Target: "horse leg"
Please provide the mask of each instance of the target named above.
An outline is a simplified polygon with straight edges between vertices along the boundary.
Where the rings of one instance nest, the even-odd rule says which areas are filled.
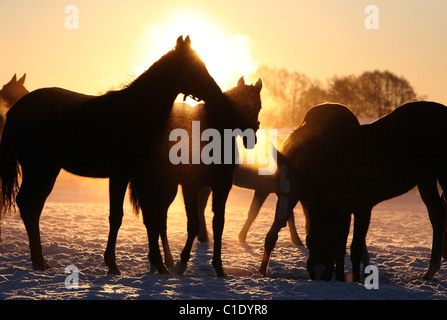
[[[437,187],[436,179],[429,179],[418,184],[419,191],[422,199],[427,208],[433,231],[432,250],[429,268],[423,278],[427,280],[431,280],[439,270],[441,266],[442,243],[444,230],[444,218],[445,216],[443,204],[438,192]]]
[[[222,262],[221,254],[222,244],[222,238],[225,220],[225,207],[229,192],[231,188],[231,183],[229,186],[225,187],[214,188],[213,191],[212,208],[214,213],[213,222],[213,234],[214,240],[213,255],[212,264],[215,269],[216,273],[218,277],[223,277],[226,275],[223,269]]]
[[[109,180],[109,201],[110,205],[109,224],[110,226],[108,240],[106,248],[104,255],[105,264],[109,269],[108,274],[120,275],[120,272],[116,263],[116,256],[115,254],[117,237],[119,229],[121,225],[123,216],[123,204],[126,191],[129,180],[123,177],[111,177]]]
[[[370,264],[370,260],[369,253],[367,248],[366,241],[365,242],[363,246],[363,252],[361,261],[363,265],[363,269],[364,269]]]
[[[199,229],[198,240],[201,242],[209,242],[209,238],[205,219],[205,211],[209,196],[212,190],[208,187],[204,187],[199,193],[198,198],[198,203],[199,225]]]
[[[239,242],[243,242],[242,243],[246,242],[247,232],[248,234],[249,229],[256,218],[257,217],[262,206],[265,201],[270,193],[270,192],[265,191],[261,190],[255,190],[255,192],[251,203],[250,206],[247,218],[244,225],[241,230],[238,236]]]
[[[445,194],[445,192],[442,192],[442,199],[444,206],[444,212],[445,217],[444,226],[443,234],[444,232],[443,240],[442,253],[442,257],[443,259],[447,259],[447,200]]]
[[[266,236],[265,241],[264,248],[264,252],[259,272],[261,274],[265,277],[267,274],[268,267],[270,256],[276,244],[278,238],[278,234],[281,229],[286,226],[287,222],[293,214],[293,209],[296,205],[298,201],[297,199],[292,199],[285,195],[281,195],[278,199],[275,214],[275,218],[273,223],[269,231]],[[286,207],[281,207],[286,202],[283,202],[287,200]]]
[[[364,256],[366,247],[365,242],[366,237],[369,226],[371,215],[371,209],[369,208],[358,210],[358,211],[354,213],[354,230],[353,239],[351,245],[351,257],[353,277],[353,282],[360,282],[360,265]]]
[[[174,268],[174,261],[171,253],[169,244],[167,236],[167,217],[168,209],[170,205],[174,200],[177,193],[178,185],[176,184],[172,184],[172,188],[166,191],[165,196],[167,197],[164,202],[164,206],[162,209],[162,222],[161,226],[160,235],[162,242],[165,259],[165,263],[166,267],[170,268]]]
[[[149,248],[148,261],[155,266],[155,267],[160,274],[170,274],[163,262],[159,245],[158,241],[160,236],[160,232],[162,223],[162,210],[156,205],[149,207],[151,208],[143,209],[144,206],[142,205],[143,216],[143,220],[147,230],[149,244]]]
[[[291,216],[287,222],[288,225],[291,238],[293,244],[297,246],[304,246],[297,232],[295,221],[294,213],[292,212]]]
[[[335,244],[335,281],[345,281],[344,262],[346,251],[346,243],[349,232],[350,225],[351,219],[351,213],[347,214],[343,214],[339,216],[337,221],[341,221],[341,224],[337,226],[337,231],[338,236],[335,241],[337,241]]]
[[[149,263],[153,264],[159,273],[164,274],[169,274],[163,262],[158,241],[162,227],[163,215],[163,206],[161,202],[163,201],[165,184],[161,180],[154,177],[149,178],[145,173],[141,174],[141,173],[133,178],[134,182],[133,188],[135,188],[142,212],[144,225],[146,226],[149,245],[149,252],[148,257]]]
[[[186,271],[187,265],[188,260],[189,262],[192,246],[194,241],[199,231],[198,203],[198,195],[199,191],[195,188],[191,188],[186,186],[182,186],[183,195],[184,199],[185,207],[187,215],[187,231],[188,235],[186,243],[180,257],[181,259],[175,266],[175,272],[180,275],[181,275]]]
[[[32,265],[34,270],[45,270],[50,268],[43,256],[40,235],[39,222],[40,216],[46,200],[52,190],[60,169],[36,168],[29,169],[28,167],[23,167],[23,178],[21,186],[17,196],[17,204],[28,235],[30,248]]]

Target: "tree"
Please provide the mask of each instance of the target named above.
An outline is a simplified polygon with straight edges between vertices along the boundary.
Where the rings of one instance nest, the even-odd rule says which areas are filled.
[[[285,69],[275,69],[267,66],[263,66],[257,70],[257,75],[264,80],[264,88],[262,94],[263,109],[260,114],[261,125],[265,127],[292,127],[299,124],[308,110],[315,105],[326,102],[338,102],[346,105],[359,117],[379,117],[385,115],[406,102],[420,99],[411,85],[404,77],[399,77],[389,71],[366,71],[359,75],[335,76],[327,81],[326,86],[319,81],[313,81],[304,74],[296,72],[290,72]]]
[[[330,101],[330,96],[328,92],[324,87],[319,81],[313,81],[309,88],[305,90],[301,94],[301,96],[299,101],[301,118],[304,118],[305,114],[314,106],[322,103]]]
[[[405,78],[399,77],[388,71],[367,71],[358,76],[333,77],[329,82],[330,98],[334,101],[345,104],[350,107],[357,116],[362,117],[380,117],[392,111],[406,102],[419,99],[413,88]]]
[[[261,66],[255,74],[263,79],[264,85],[262,92],[262,98],[263,110],[261,111],[260,118],[261,123],[267,123],[271,127],[273,122],[277,126],[293,126],[300,121],[302,115],[300,103],[301,99],[301,94],[311,85],[311,81],[306,75],[296,72],[291,73],[284,69],[276,69],[265,66]]]

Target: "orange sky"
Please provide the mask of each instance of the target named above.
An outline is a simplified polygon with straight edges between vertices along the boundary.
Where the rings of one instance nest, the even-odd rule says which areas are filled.
[[[191,33],[192,42],[222,87],[237,81],[236,77],[264,64],[300,72],[323,81],[334,75],[358,74],[366,70],[389,70],[408,79],[417,91],[432,100],[447,104],[447,0],[379,0],[375,1],[351,0],[279,0],[273,1],[251,0],[238,1],[232,0],[107,1],[45,0],[36,1],[14,0],[1,0],[0,5],[0,37],[2,44],[0,83],[6,83],[14,73],[27,73],[27,85],[30,90],[48,86],[59,86],[86,93],[95,94],[123,84],[173,46],[177,35]],[[365,7],[373,3],[379,8],[379,30],[368,30],[364,27]],[[75,5],[79,10],[79,30],[67,30],[64,23],[67,15],[64,11],[67,5]]]

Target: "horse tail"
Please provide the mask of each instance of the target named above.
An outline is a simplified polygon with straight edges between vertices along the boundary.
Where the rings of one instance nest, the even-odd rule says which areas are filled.
[[[1,198],[1,213],[4,214],[15,208],[15,202],[17,193],[19,188],[18,183],[18,179],[20,172],[18,161],[12,148],[10,139],[6,124],[4,132],[2,136],[0,147],[0,175],[2,187]]]
[[[138,215],[141,208],[141,206],[138,197],[135,185],[135,181],[132,179],[130,179],[128,186],[130,197],[130,199],[134,212],[135,215]]]

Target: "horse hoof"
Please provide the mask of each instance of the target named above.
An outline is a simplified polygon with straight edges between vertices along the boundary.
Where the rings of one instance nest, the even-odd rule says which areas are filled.
[[[423,277],[424,280],[432,280],[437,272],[440,270],[441,265],[441,261],[440,260],[435,262],[430,262],[429,268],[428,269],[426,273]]]
[[[226,274],[223,269],[222,262],[219,258],[217,261],[212,260],[212,265],[216,271],[217,277],[225,277],[226,275]]]
[[[239,242],[242,243],[246,243],[246,239],[247,235],[245,234],[239,234],[238,237]]]
[[[121,274],[115,261],[115,259],[114,258],[112,262],[108,262],[106,258],[106,260],[105,263],[109,270],[108,270],[107,274],[119,275]]]
[[[122,274],[121,273],[117,267],[115,268],[109,268],[108,272],[107,273],[109,276],[110,274],[118,276]]]
[[[38,263],[34,263],[32,264],[33,270],[38,271],[44,271],[50,269],[51,269],[51,268],[46,261],[45,261]]]
[[[227,274],[222,270],[220,271],[216,271],[217,277],[219,278],[223,278],[227,276]]]
[[[259,270],[258,273],[264,277],[268,276],[267,275],[267,272],[268,264],[263,261],[262,263],[261,261],[261,265]]]
[[[171,259],[167,259],[165,260],[165,264],[167,268],[173,268],[174,266],[174,261],[171,257]]]
[[[164,268],[160,270],[159,269],[159,273],[163,275],[168,275],[171,273],[165,268]]]
[[[434,275],[428,272],[423,276],[423,280],[432,280],[434,277]]]
[[[180,262],[177,262],[174,268],[175,273],[178,275],[183,275],[187,268],[187,262],[183,262],[179,261]]]

